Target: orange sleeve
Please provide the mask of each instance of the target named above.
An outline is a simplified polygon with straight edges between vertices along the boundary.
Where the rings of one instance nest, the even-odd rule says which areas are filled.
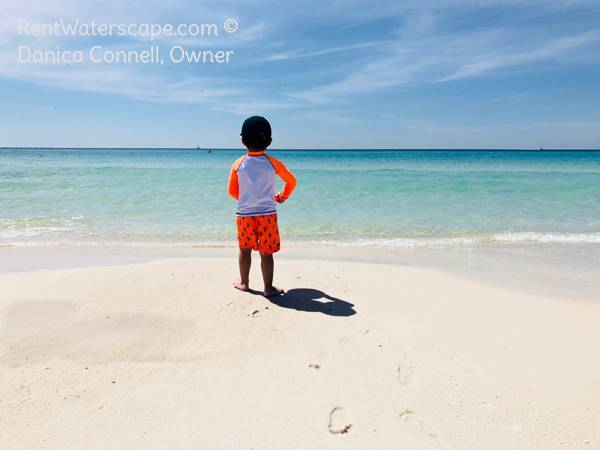
[[[228,192],[230,196],[237,200],[239,199],[239,187],[238,182],[237,171],[236,171],[232,168],[230,171],[228,183]]]
[[[296,179],[292,172],[287,169],[285,165],[275,158],[270,155],[267,155],[279,177],[285,182],[285,186],[277,195],[285,200],[287,200],[294,190],[297,184]]]
[[[244,157],[241,157],[235,161],[231,167],[229,176],[228,185],[228,192],[230,196],[237,200],[239,199],[239,186],[238,181],[237,170],[242,161],[243,161]]]

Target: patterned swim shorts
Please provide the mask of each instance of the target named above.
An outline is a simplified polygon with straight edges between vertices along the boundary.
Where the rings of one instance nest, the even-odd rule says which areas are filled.
[[[265,254],[271,254],[280,250],[280,239],[277,221],[277,214],[273,214],[262,216],[237,216],[238,241],[240,249],[246,249],[250,248]]]

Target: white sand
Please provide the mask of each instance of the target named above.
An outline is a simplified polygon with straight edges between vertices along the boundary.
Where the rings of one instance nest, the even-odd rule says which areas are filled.
[[[221,258],[184,258],[133,265],[0,274],[0,448],[5,449],[382,449],[600,449],[600,305],[517,293],[467,281],[435,270],[387,265],[282,259],[277,266],[277,281],[292,292],[281,307],[259,296],[237,292],[229,285],[236,273],[234,261]],[[259,281],[257,263],[252,276]],[[340,300],[326,300],[323,293]]]

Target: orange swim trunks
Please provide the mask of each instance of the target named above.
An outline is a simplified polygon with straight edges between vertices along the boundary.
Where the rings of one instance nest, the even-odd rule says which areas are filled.
[[[277,221],[277,214],[273,214],[262,216],[237,216],[237,223],[239,247],[243,249],[251,248],[265,254],[271,254],[280,250],[280,239]]]

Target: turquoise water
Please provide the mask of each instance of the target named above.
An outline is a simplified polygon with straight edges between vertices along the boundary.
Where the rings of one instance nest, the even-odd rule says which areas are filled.
[[[275,151],[271,154],[283,161],[298,177],[298,188],[290,200],[279,209],[283,239],[289,243],[318,242],[322,244],[402,247],[524,242],[600,243],[600,152],[432,151]],[[218,150],[210,154],[203,150],[159,149],[0,149],[0,244],[8,245],[140,243],[187,245],[235,244],[234,203],[225,192],[230,163],[243,151]]]

